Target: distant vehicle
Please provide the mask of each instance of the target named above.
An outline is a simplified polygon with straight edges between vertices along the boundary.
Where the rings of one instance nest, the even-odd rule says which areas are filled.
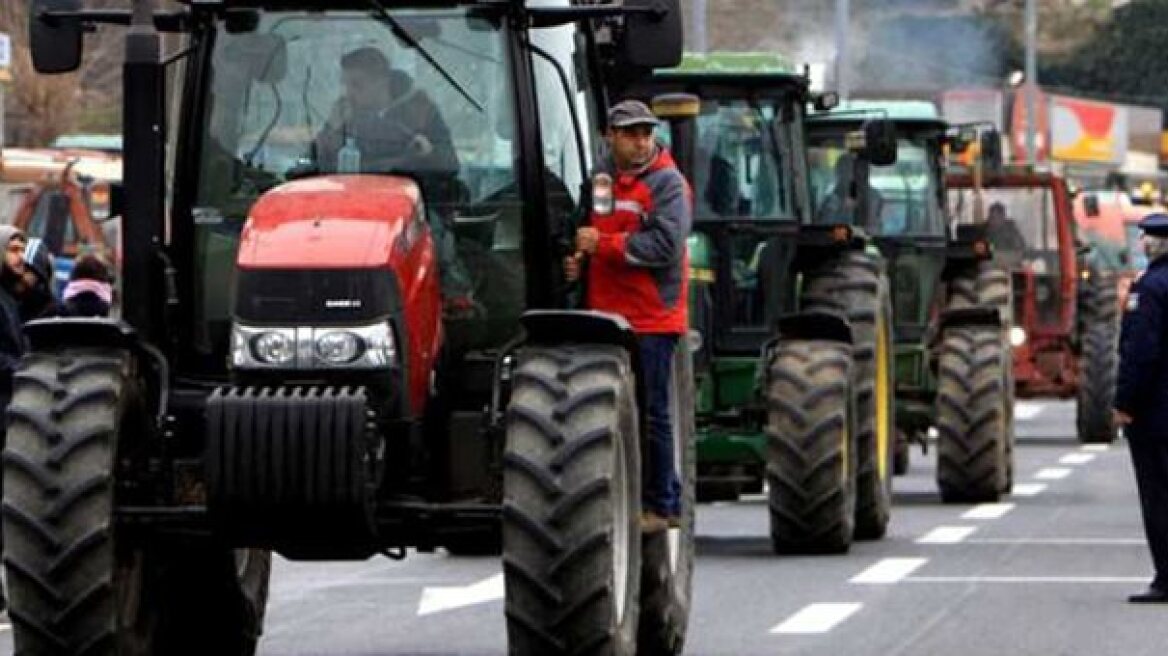
[[[56,149],[90,150],[119,155],[122,153],[122,136],[118,134],[67,134],[58,136],[49,147]]]

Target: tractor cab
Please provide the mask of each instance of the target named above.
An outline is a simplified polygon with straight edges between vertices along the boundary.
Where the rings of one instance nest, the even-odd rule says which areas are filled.
[[[593,143],[611,86],[681,60],[682,24],[677,0],[578,3],[568,0],[179,0],[133,0],[129,9],[85,8],[82,0],[33,0],[29,25],[33,63],[40,74],[76,71],[87,31],[126,24],[123,100],[125,179],[112,212],[124,216],[123,311],[119,320],[55,319],[28,324],[32,350],[14,384],[7,449],[43,475],[30,476],[5,465],[5,485],[25,528],[4,520],[11,613],[28,619],[13,628],[18,653],[82,652],[100,643],[119,653],[254,654],[262,626],[272,551],[300,560],[357,559],[445,548],[450,554],[504,554],[508,650],[515,654],[570,654],[584,645],[609,654],[680,653],[685,635],[693,555],[693,508],[686,500],[667,530],[642,536],[641,459],[647,458],[637,339],[622,316],[576,309],[577,290],[562,272],[576,228],[589,217]],[[673,451],[682,500],[692,499],[690,355],[677,348],[670,402],[675,411]],[[89,536],[67,564],[39,547],[45,539],[65,543]],[[86,604],[67,607],[85,589]]]
[[[829,107],[834,96],[811,93],[808,76],[793,70],[782,57],[771,53],[687,53],[679,67],[659,69],[629,92],[646,99],[686,94],[700,98],[700,110],[691,130],[672,124],[671,137],[674,153],[691,182],[695,203],[694,231],[690,239],[690,306],[692,337],[700,345],[695,361],[698,390],[698,491],[700,500],[727,500],[766,489],[770,497],[772,545],[778,553],[837,552],[848,549],[854,539],[877,539],[883,535],[889,518],[891,433],[888,406],[890,384],[888,286],[882,262],[870,258],[863,233],[844,221],[815,222],[808,178],[806,123],[809,106]],[[838,476],[822,476],[810,464],[838,469]],[[839,368],[854,362],[854,377]],[[858,451],[856,467],[847,455]]]

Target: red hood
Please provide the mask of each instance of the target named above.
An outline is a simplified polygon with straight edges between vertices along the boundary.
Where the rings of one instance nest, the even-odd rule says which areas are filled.
[[[420,193],[416,184],[408,178],[385,176],[326,176],[286,183],[262,195],[253,207],[243,231],[238,258],[238,266],[253,268],[375,268],[389,266],[394,252],[393,245],[414,216],[420,201]]]

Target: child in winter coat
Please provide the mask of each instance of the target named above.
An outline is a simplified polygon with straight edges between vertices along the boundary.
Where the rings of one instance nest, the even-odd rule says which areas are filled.
[[[63,293],[64,314],[68,316],[83,317],[108,316],[111,308],[113,295],[112,284],[112,277],[105,263],[97,255],[87,254],[77,258],[68,283]]]

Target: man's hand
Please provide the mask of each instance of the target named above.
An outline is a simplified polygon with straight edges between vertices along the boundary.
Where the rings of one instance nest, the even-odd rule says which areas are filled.
[[[579,280],[581,269],[581,262],[583,258],[583,253],[577,253],[564,259],[564,270],[566,279],[570,282],[575,282]]]
[[[1113,410],[1113,420],[1114,424],[1120,427],[1128,426],[1133,420],[1132,416],[1123,411]]]
[[[576,239],[576,248],[579,254],[592,254],[596,252],[599,234],[596,228],[590,227],[582,227],[577,230]]]

